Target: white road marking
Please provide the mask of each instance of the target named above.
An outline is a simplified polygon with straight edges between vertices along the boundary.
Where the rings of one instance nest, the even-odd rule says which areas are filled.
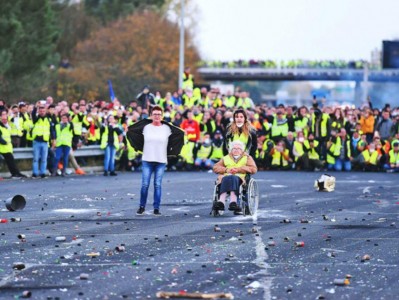
[[[364,188],[363,189],[363,194],[370,194],[370,188],[372,188],[368,186]]]
[[[321,248],[322,251],[327,251],[340,252],[343,253],[348,251],[335,249],[329,248]]]
[[[386,184],[394,182],[392,181],[387,180],[383,181],[379,181],[371,180],[367,181],[361,180],[336,180],[336,183],[345,184],[359,183],[364,184],[366,182],[371,183],[373,183]]]
[[[256,253],[256,258],[254,262],[260,269],[260,271],[256,273],[262,276],[257,283],[259,284],[259,288],[262,288],[264,292],[263,299],[267,300],[271,300],[271,283],[272,279],[268,276],[268,268],[270,267],[267,262],[268,256],[265,250],[265,245],[262,239],[261,227],[257,226],[258,234],[254,235],[255,239],[256,249],[255,247]]]
[[[187,212],[191,210],[189,209],[191,208],[187,207],[181,206],[183,207],[179,207],[170,209],[171,210],[181,212]]]

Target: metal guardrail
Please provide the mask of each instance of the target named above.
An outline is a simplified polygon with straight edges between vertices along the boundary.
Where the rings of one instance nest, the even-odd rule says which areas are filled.
[[[76,157],[80,157],[99,156],[104,155],[104,150],[101,149],[99,145],[92,145],[88,146],[83,146],[75,151],[74,152],[74,156]],[[14,148],[13,154],[15,159],[17,160],[28,159],[33,159],[33,148]]]

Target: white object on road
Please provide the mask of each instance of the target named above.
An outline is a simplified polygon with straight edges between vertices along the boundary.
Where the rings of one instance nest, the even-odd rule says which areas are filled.
[[[320,178],[321,179],[316,180],[314,184],[315,189],[319,191],[325,191],[330,192],[334,191],[335,187],[335,183],[336,181],[335,177],[327,174],[323,174]]]

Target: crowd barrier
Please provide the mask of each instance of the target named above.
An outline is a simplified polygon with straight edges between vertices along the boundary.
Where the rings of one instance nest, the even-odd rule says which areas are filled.
[[[83,146],[74,151],[74,156],[77,157],[82,157],[99,156],[104,155],[104,150],[101,149],[99,145],[90,145],[88,146]],[[15,159],[17,160],[28,159],[33,159],[33,148],[14,148],[13,154]]]

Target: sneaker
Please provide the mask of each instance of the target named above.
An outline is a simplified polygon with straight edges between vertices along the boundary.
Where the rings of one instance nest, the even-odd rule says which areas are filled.
[[[156,216],[161,216],[161,211],[160,213],[159,209],[154,209],[153,214]]]
[[[41,174],[40,177],[43,179],[47,177],[45,174]]]
[[[32,174],[32,178],[38,178],[39,176],[35,174]]]
[[[219,210],[224,211],[225,209],[224,203],[220,201],[216,201],[215,203],[214,201],[213,208],[215,210]]]
[[[235,211],[234,209],[234,215],[242,215],[243,213],[242,214],[242,210],[239,206]]]
[[[145,208],[143,207],[139,207],[139,208],[136,213],[136,215],[143,215],[145,211]],[[155,214],[155,211],[154,212]]]
[[[229,210],[231,211],[235,211],[239,209],[239,208],[236,202],[231,202],[229,205]]]
[[[116,172],[112,171],[111,173],[110,171],[110,176],[117,176],[118,174]]]
[[[78,169],[74,172],[79,175],[85,175],[86,174],[83,170],[79,168],[80,169]]]
[[[105,170],[103,176],[108,176],[108,172],[106,171]]]

